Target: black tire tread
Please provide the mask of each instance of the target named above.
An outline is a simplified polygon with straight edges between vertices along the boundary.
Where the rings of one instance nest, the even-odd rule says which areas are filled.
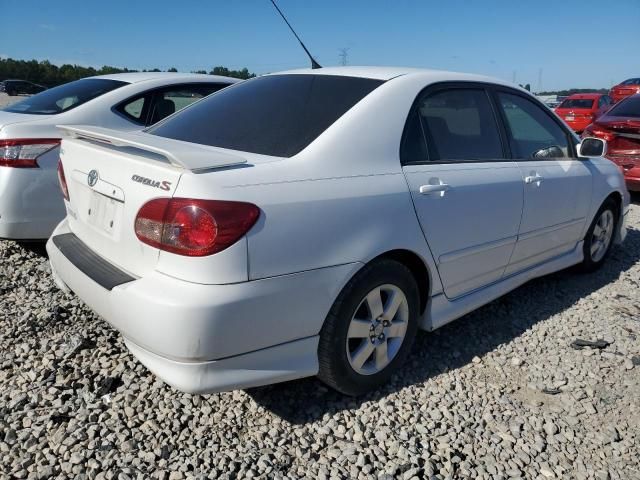
[[[393,362],[402,362],[410,350],[417,328],[417,311],[419,307],[419,299],[418,288],[412,273],[405,265],[394,260],[383,258],[366,265],[347,283],[333,304],[326,318],[320,334],[318,349],[319,372],[318,378],[332,388],[344,394],[353,396],[362,394],[370,389],[362,388],[356,385],[347,385],[337,373],[332,362],[332,356],[334,352],[333,340],[336,338],[337,332],[343,320],[341,316],[345,301],[350,298],[363,280],[373,275],[378,271],[392,269],[411,279],[414,292],[404,292],[410,302],[409,296],[413,294],[414,304],[413,312],[409,314],[414,316],[414,328],[410,335],[409,329],[402,348]]]

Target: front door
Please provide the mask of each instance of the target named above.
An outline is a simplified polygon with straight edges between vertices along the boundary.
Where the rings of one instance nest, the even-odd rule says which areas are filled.
[[[518,241],[506,274],[517,272],[574,249],[582,234],[591,200],[592,181],[588,162],[574,157],[574,149],[569,135],[543,106],[538,105],[530,99],[515,92],[497,91],[497,102],[504,119],[512,157],[518,162],[524,183],[524,206]]]
[[[481,86],[440,86],[423,92],[411,111],[403,138],[401,153],[404,173],[408,183],[419,221],[435,260],[447,298],[455,298],[499,280],[508,264],[516,242],[522,212],[523,196],[523,180],[517,163],[506,159],[503,140],[497,125],[496,116],[487,91]]]

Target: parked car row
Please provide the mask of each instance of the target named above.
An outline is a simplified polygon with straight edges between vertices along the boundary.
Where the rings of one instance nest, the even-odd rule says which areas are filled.
[[[41,139],[5,150],[3,170],[35,173],[45,155],[52,167],[59,152],[58,173],[66,214],[46,243],[56,285],[74,293],[123,334],[125,344],[142,363],[170,385],[187,392],[201,393],[249,387],[314,375],[342,393],[356,395],[378,387],[403,365],[418,328],[432,331],[536,277],[576,264],[588,272],[604,264],[613,244],[623,242],[629,197],[620,169],[603,157],[607,141],[587,136],[581,140],[559,118],[527,91],[488,77],[427,70],[396,68],[340,67],[269,74],[224,88],[157,123],[145,105],[128,108],[145,89],[120,97],[124,84],[85,103],[95,115],[57,123],[62,142],[55,155]],[[130,112],[154,124],[142,130],[123,126]],[[39,181],[22,180],[22,199],[39,196]],[[0,129],[3,138],[21,123],[13,123]],[[113,114],[103,125],[99,112],[107,109]],[[12,160],[35,168],[12,168]]]
[[[626,98],[615,105],[602,116],[598,118],[584,130],[583,137],[594,137],[601,138],[607,141],[607,157],[619,166],[623,171],[628,189],[634,191],[640,191],[640,93]]]
[[[597,93],[576,93],[566,98],[558,105],[554,107],[554,111],[578,134],[582,133],[586,127],[592,123],[598,118],[603,115],[616,103],[627,97],[640,93],[640,78],[633,78],[626,80],[611,88],[609,95]]]

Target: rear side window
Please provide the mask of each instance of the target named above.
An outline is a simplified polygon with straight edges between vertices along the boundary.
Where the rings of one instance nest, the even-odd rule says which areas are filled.
[[[531,101],[521,96],[507,93],[499,92],[498,97],[500,106],[503,111],[508,129],[511,151],[514,158],[523,159],[536,159],[570,157],[569,139],[565,131],[551,117],[545,110]]]
[[[590,109],[593,107],[594,99],[566,99],[560,104],[559,108],[564,108],[585,109]]]
[[[105,79],[91,78],[74,81],[42,92],[5,108],[5,111],[17,113],[37,114],[48,115],[61,113],[72,109],[104,94],[128,84],[127,82]]]
[[[184,86],[160,91],[155,95],[152,106],[148,123],[150,125],[154,124],[189,105],[228,85],[223,85],[200,85]]]
[[[640,78],[631,78],[633,79],[628,79],[622,82],[621,85],[640,85]]]
[[[425,132],[429,161],[450,161],[502,159],[504,156],[496,119],[489,99],[484,89],[453,88],[429,94],[418,101],[417,116]],[[409,122],[404,138],[408,143],[412,138],[418,138],[418,125],[412,126]],[[419,146],[413,146],[412,156],[420,155]],[[403,147],[403,162],[408,160],[404,157],[410,151]]]
[[[196,84],[186,84],[146,91],[117,105],[115,109],[133,122],[147,126],[156,123],[179,110],[204,97],[227,86],[227,84]]]
[[[300,152],[352,107],[383,82],[379,80],[352,77],[308,74],[292,74],[261,77],[234,85],[198,103],[169,119],[149,129],[149,133],[169,138],[195,143],[273,156],[290,157]]]
[[[623,100],[608,111],[607,114],[608,116],[631,117],[636,118],[640,118],[640,95],[634,95]]]

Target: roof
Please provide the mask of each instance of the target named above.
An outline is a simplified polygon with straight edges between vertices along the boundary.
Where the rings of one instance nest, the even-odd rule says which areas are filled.
[[[281,74],[305,74],[328,75],[346,76],[376,79],[385,81],[403,75],[421,75],[427,80],[432,76],[434,81],[438,81],[445,77],[449,80],[488,82],[510,86],[519,88],[511,83],[500,79],[486,76],[465,73],[431,69],[404,67],[353,66],[346,66],[344,67],[324,67],[320,69],[304,69],[292,70],[281,72],[275,72],[270,75]]]
[[[117,80],[131,83],[135,83],[152,80],[163,79],[179,81],[191,81],[195,80],[210,81],[214,80],[221,81],[228,81],[228,83],[234,83],[240,80],[233,78],[213,75],[189,73],[169,72],[131,72],[127,73],[121,73],[88,77],[89,78],[95,78]]]

